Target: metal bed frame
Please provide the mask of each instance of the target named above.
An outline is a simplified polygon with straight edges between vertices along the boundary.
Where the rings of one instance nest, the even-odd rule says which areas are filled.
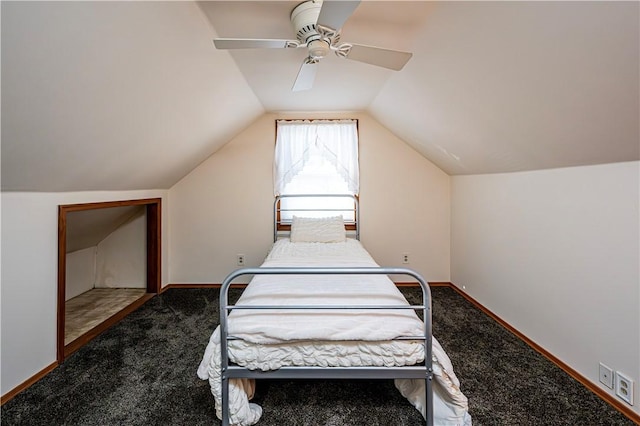
[[[433,426],[432,357],[432,338],[431,295],[429,286],[421,275],[408,268],[356,267],[261,267],[238,269],[227,276],[222,284],[220,292],[220,335],[222,402],[222,426],[229,426],[229,380],[235,378],[260,379],[425,379],[426,401],[426,425]],[[229,341],[238,339],[228,334],[228,316],[233,309],[271,310],[306,309],[322,310],[327,309],[387,310],[404,309],[422,310],[425,335],[400,337],[396,340],[423,340],[425,358],[423,363],[419,365],[391,367],[326,367],[310,366],[302,367],[292,366],[270,371],[250,370],[232,363],[229,358]],[[413,277],[418,281],[423,293],[423,305],[258,305],[229,305],[228,291],[233,281],[240,276],[253,275],[294,275],[362,275],[366,274],[389,275],[404,275]],[[274,223],[278,222],[277,207],[274,207]],[[356,222],[358,222],[357,199],[354,198],[356,205]],[[277,225],[274,229],[274,239],[278,236]],[[356,236],[360,235],[356,225]]]

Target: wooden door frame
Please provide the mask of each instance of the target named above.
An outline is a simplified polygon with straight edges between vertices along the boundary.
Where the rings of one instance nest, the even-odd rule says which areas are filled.
[[[141,199],[62,205],[58,205],[58,269],[57,318],[57,362],[62,363],[70,351],[65,351],[65,344],[64,340],[65,328],[66,268],[67,214],[71,212],[126,206],[145,206],[146,210],[146,285],[147,299],[160,292],[161,284],[161,198],[151,198],[147,199]],[[92,334],[96,335],[103,331],[106,327],[101,330],[99,326],[94,329]]]

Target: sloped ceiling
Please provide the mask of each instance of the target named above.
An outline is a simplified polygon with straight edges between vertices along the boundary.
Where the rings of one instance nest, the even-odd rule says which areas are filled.
[[[415,55],[402,72],[392,76],[369,108],[372,115],[449,174],[493,173],[640,160],[640,66],[639,2],[440,2],[433,8],[414,44]]]
[[[122,206],[116,207],[68,212],[66,217],[67,221],[66,236],[66,249],[67,253],[96,246],[108,236],[121,226],[136,217],[143,216],[146,212],[145,206]]]
[[[343,27],[342,41],[413,51],[414,56],[400,73],[333,57],[324,58],[312,91],[293,94],[289,91],[305,53],[300,50],[228,52],[214,49],[213,37],[293,38],[288,16],[298,1],[236,1],[226,2],[2,2],[2,190],[21,191],[118,190],[168,188],[266,111],[366,111],[449,174],[490,173],[639,160],[640,3],[634,2],[481,2],[363,1]]]
[[[18,191],[57,191],[163,189],[171,186],[264,112],[263,108],[226,52],[216,51],[211,41],[216,34],[197,5],[192,2],[2,2],[2,189]]]

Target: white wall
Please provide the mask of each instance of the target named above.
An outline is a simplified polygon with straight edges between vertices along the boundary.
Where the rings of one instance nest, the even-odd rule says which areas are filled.
[[[1,393],[4,394],[56,361],[57,258],[58,204],[67,204],[162,197],[162,283],[167,284],[167,248],[166,197],[167,191],[162,190],[140,191],[45,193],[1,192],[2,217],[1,324]]]
[[[261,265],[272,243],[273,190],[272,171],[275,140],[275,119],[280,118],[355,118],[359,119],[361,203],[361,240],[379,264],[386,266],[401,266],[401,253],[411,253],[411,266],[431,281],[449,281],[449,177],[366,114],[359,113],[307,114],[266,114],[169,190],[170,206],[169,215],[170,229],[171,283],[220,283],[228,273],[236,268],[236,254],[244,254],[247,267]]]
[[[135,215],[109,235],[97,245],[96,271],[95,288],[146,288],[146,213],[145,209],[141,209],[139,213]]]
[[[88,248],[66,253],[66,257],[65,300],[68,300],[94,288],[96,269],[96,252],[97,248],[94,246]]]
[[[634,411],[640,413],[638,385],[640,377],[640,263],[639,194],[640,162],[614,164],[505,174],[458,176],[452,177],[452,281],[493,312],[594,383],[598,384],[598,363],[602,362],[634,379],[636,383]]]
[[[450,281],[450,177],[371,117],[365,116],[359,122],[360,148],[360,171],[361,241],[380,265],[409,267],[421,273],[427,281]],[[407,266],[401,263],[403,253],[409,253],[410,262]],[[400,281],[411,281],[411,277],[396,277]]]

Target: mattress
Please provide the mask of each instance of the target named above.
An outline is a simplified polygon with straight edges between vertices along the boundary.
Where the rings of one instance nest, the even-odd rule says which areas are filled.
[[[424,336],[423,324],[412,309],[381,309],[374,312],[357,309],[342,310],[318,309],[259,310],[243,309],[231,311],[228,321],[228,334],[238,339],[229,341],[228,348],[229,359],[238,365],[254,370],[274,370],[284,366],[350,367],[355,366],[401,366],[418,364],[424,360],[424,346],[420,340],[392,340],[402,336]],[[407,301],[390,279],[383,275],[260,275],[254,277],[236,305],[304,305],[308,304],[408,306]],[[287,238],[275,242],[262,267],[332,266],[365,267],[378,266],[359,241],[351,239],[336,243],[291,243]],[[432,352],[434,375],[434,424],[439,425],[471,425],[471,420],[467,412],[467,399],[462,393],[449,358],[435,338]],[[231,425],[252,425],[258,421],[262,412],[260,407],[249,402],[253,394],[255,382],[247,379],[231,379],[229,400]],[[198,371],[198,376],[204,380],[209,380],[215,401],[217,415],[221,418],[220,333],[218,327],[211,336]],[[425,380],[395,380],[396,388],[425,416]]]

